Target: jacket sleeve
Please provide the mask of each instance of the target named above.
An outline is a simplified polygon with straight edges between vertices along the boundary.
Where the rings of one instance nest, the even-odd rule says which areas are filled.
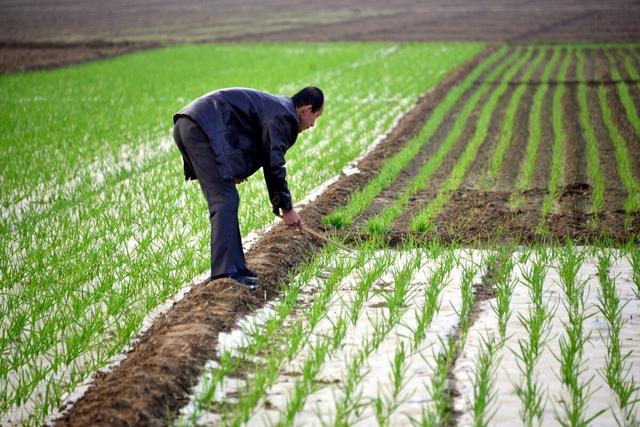
[[[292,143],[286,124],[275,118],[265,124],[262,137],[265,151],[265,162],[263,166],[263,170],[266,184],[271,202],[273,207],[273,212],[278,215],[280,209],[288,210],[292,208],[292,199],[288,187],[286,179],[285,158],[285,153]]]

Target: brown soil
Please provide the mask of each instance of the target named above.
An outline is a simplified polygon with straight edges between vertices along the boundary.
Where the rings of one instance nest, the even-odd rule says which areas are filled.
[[[266,0],[255,2],[228,0],[205,2],[201,0],[186,0],[179,2],[167,0],[112,1],[108,2],[73,0],[58,2],[39,0],[26,0],[19,2],[1,2],[0,7],[0,43],[18,43],[15,47],[0,46],[1,72],[25,70],[75,63],[127,52],[131,49],[148,48],[147,41],[164,45],[189,42],[301,41],[391,41],[460,40],[525,42],[536,41],[640,41],[640,6],[634,2],[617,0],[604,3],[596,0],[562,2],[547,0],[532,2],[497,0],[425,0],[399,0],[392,2],[380,0],[352,0],[348,2],[333,0],[302,1]],[[78,47],[88,42],[94,43],[119,42],[131,43],[129,47],[118,49],[91,46]],[[51,46],[29,47],[26,43],[57,42]]]
[[[277,295],[281,284],[286,283],[287,276],[322,247],[322,241],[280,224],[264,236],[246,255],[248,265],[258,273],[261,287],[253,294],[228,279],[200,283],[147,330],[124,361],[107,374],[96,375],[92,386],[80,400],[58,421],[57,425],[165,425],[186,401],[189,390],[195,384],[205,362],[215,357],[218,333],[232,329],[238,320]],[[398,141],[405,141],[419,131],[425,116],[458,80],[487,55],[486,51],[454,73],[435,89],[420,99],[416,106],[408,113],[378,147],[357,165],[360,174],[343,176],[318,198],[299,212],[305,223],[311,229],[320,229],[322,217],[346,202],[350,193],[365,184],[379,169],[386,159],[402,148]]]
[[[598,152],[600,159],[601,170],[605,181],[605,187],[614,191],[605,191],[604,205],[609,207],[622,208],[623,203],[626,198],[626,192],[619,175],[614,145],[609,136],[608,130],[603,120],[598,95],[598,87],[593,87],[588,89],[588,101],[590,117],[598,144]],[[601,52],[593,51],[590,56],[593,67],[594,73],[605,78],[609,78],[605,60]]]
[[[0,42],[0,73],[31,70],[56,68],[61,66],[80,63],[92,60],[108,58],[135,51],[156,48],[162,45],[156,42],[115,42],[98,40],[89,42],[72,42],[68,43],[52,42]]]
[[[480,189],[482,178],[491,160],[491,156],[498,144],[500,139],[500,133],[506,109],[508,102],[500,102],[492,114],[491,120],[487,135],[487,139],[482,145],[477,152],[476,159],[467,173],[462,184],[462,189]],[[510,86],[502,97],[507,100],[510,99],[515,89],[515,86]]]
[[[553,101],[554,92],[558,89],[557,85],[547,85],[547,89],[542,102],[542,113],[540,118],[541,138],[538,148],[536,158],[536,163],[529,188],[534,189],[547,190],[549,178],[551,171],[552,157],[554,141],[554,133],[552,123]],[[558,75],[561,60],[559,60],[552,71],[551,79]]]

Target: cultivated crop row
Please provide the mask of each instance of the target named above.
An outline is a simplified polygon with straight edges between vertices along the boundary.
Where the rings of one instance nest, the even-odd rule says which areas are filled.
[[[577,247],[570,243],[557,248],[525,248],[503,247],[498,251],[462,250],[435,243],[418,249],[411,242],[398,251],[376,249],[380,242],[369,241],[351,255],[328,249],[304,267],[274,306],[245,320],[235,339],[219,347],[219,357],[210,366],[177,424],[223,423],[233,425],[347,425],[376,423],[380,425],[440,425],[450,422],[469,424],[582,425],[592,423],[633,425],[639,421],[637,358],[640,347],[636,317],[640,309],[637,250],[632,244],[619,251],[602,245],[591,248]]]
[[[376,177],[352,194],[348,203],[324,218],[326,225],[382,236],[392,230],[422,232],[453,225],[451,213],[464,219],[459,211],[470,206],[457,205],[456,197],[480,195],[479,203],[494,201],[486,214],[493,215],[496,209],[508,221],[517,221],[520,213],[525,212],[529,215],[524,226],[543,237],[557,217],[577,216],[590,218],[592,230],[599,230],[599,220],[606,211],[618,212],[625,229],[630,234],[640,214],[640,138],[637,133],[637,109],[640,104],[640,93],[637,84],[629,84],[639,71],[636,51],[622,46],[618,48],[578,45],[526,47],[502,47],[482,62],[451,90],[443,101],[426,119],[423,129],[396,155],[387,162]],[[503,204],[502,191],[508,194],[508,205]],[[586,188],[584,192],[575,194],[572,188]],[[626,73],[622,76],[619,65],[622,61]],[[481,216],[476,220],[484,222],[491,218]],[[499,230],[485,230],[489,234]]]

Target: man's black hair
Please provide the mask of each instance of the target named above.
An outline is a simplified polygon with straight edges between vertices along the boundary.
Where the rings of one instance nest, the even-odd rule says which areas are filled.
[[[295,108],[302,107],[302,106],[311,105],[313,113],[317,112],[322,106],[324,101],[324,95],[321,89],[313,86],[309,86],[304,88],[294,95],[292,98]]]

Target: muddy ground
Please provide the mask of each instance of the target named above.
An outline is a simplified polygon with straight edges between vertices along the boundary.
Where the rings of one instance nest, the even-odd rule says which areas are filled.
[[[338,40],[369,41],[473,40],[494,42],[622,41],[640,41],[640,6],[637,2],[617,0],[609,2],[590,0],[555,1],[457,0],[401,0],[390,2],[379,0],[353,0],[346,2],[335,0],[301,1],[265,0],[257,2],[226,0],[211,2],[196,0],[173,2],[168,0],[112,1],[108,2],[73,0],[61,3],[42,0],[27,0],[19,2],[0,2],[0,72],[55,67],[157,46],[187,42],[297,41],[334,41]]]

